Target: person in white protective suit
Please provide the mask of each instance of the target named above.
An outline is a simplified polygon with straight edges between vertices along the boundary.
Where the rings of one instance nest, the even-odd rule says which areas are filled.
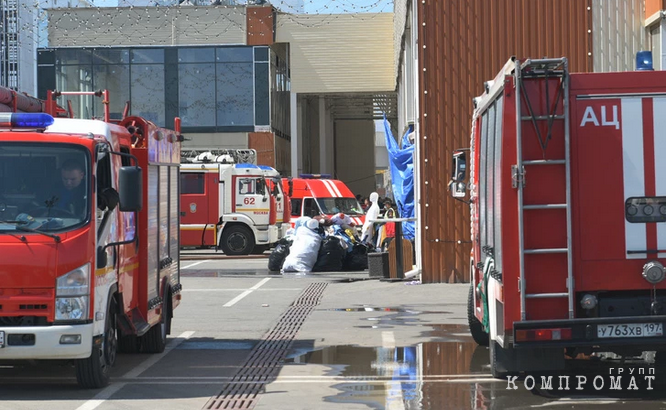
[[[374,235],[374,227],[372,222],[370,221],[378,218],[380,210],[379,203],[378,205],[379,196],[376,192],[372,192],[370,196],[371,205],[368,210],[365,217],[365,222],[362,228],[361,237],[361,242],[366,243],[372,243],[372,239]]]

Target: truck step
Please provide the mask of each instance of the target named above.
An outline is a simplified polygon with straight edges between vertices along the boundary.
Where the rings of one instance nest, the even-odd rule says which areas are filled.
[[[563,253],[567,253],[569,249],[565,248],[542,248],[540,249],[525,249],[524,252],[526,254],[544,254]]]
[[[541,204],[537,205],[526,205],[523,207],[525,210],[538,209],[566,209],[567,205],[568,204]]]
[[[530,294],[526,294],[525,297],[529,299],[537,299],[554,298],[567,297],[570,295],[566,292],[562,292],[560,293],[546,293]]]

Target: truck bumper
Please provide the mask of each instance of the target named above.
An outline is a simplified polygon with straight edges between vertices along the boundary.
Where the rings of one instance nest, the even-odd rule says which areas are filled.
[[[80,359],[89,357],[92,351],[93,323],[78,325],[61,325],[38,327],[0,327],[0,332],[4,332],[4,347],[0,348],[0,360],[25,360],[32,359],[36,360],[57,359]],[[80,344],[61,344],[62,335],[80,335]]]
[[[630,316],[618,317],[584,318],[568,320],[547,320],[514,322],[513,339],[515,348],[542,347],[575,347],[596,346],[600,347],[607,346],[630,346],[647,351],[652,350],[664,350],[666,346],[666,315],[657,315],[653,316]],[[638,331],[634,330],[642,324],[648,324],[661,325],[661,335],[647,336],[637,336]],[[616,331],[615,337],[602,337],[599,333],[601,328],[609,336],[611,324]],[[546,337],[554,334],[558,335],[560,339],[544,339],[539,337]],[[635,325],[630,327],[626,325]]]

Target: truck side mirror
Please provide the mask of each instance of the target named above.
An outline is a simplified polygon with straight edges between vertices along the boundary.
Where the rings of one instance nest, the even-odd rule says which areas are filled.
[[[449,189],[451,197],[458,198],[465,197],[467,185],[465,184],[466,168],[466,155],[464,151],[458,150],[453,153],[452,162],[452,170],[451,179],[449,183]]]
[[[143,197],[142,180],[142,169],[137,166],[122,166],[119,171],[119,179],[118,183],[120,204],[119,209],[123,212],[139,212],[142,208]]]

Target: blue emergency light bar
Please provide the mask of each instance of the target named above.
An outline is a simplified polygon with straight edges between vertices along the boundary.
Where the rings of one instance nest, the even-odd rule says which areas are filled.
[[[299,178],[308,179],[331,179],[331,174],[301,174],[300,173]]]
[[[0,113],[0,128],[23,128],[40,129],[48,127],[54,123],[54,119],[51,115],[43,113]]]
[[[651,51],[639,51],[636,55],[636,71],[654,71],[653,62],[653,57]]]

